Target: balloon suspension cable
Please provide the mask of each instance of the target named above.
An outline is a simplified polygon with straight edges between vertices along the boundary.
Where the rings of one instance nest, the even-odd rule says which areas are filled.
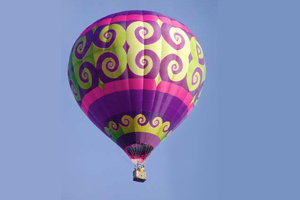
[[[137,162],[136,166],[135,164],[135,169],[137,169],[137,170],[141,168],[144,168],[144,164],[143,164],[138,161]]]

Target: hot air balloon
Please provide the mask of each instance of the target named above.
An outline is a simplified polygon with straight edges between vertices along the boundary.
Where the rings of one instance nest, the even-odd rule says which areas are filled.
[[[134,180],[142,182],[146,180],[146,174],[144,170],[144,163],[154,149],[173,132],[188,115],[196,104],[201,93],[205,79],[206,69],[202,48],[193,33],[184,25],[176,20],[156,12],[144,11],[124,11],[107,16],[95,22],[84,30],[76,41],[71,51],[68,69],[68,76],[71,89],[78,104],[89,119],[127,154],[135,166],[134,175]]]

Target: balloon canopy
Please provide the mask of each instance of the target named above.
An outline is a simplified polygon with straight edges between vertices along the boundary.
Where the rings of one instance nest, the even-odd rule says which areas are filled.
[[[84,30],[74,44],[70,55],[68,71],[69,82],[73,93],[77,102],[85,114],[96,126],[125,151],[134,164],[142,164],[156,147],[175,130],[178,126],[189,114],[195,105],[201,93],[206,73],[205,61],[202,49],[197,39],[187,27],[174,19],[155,12],[145,11],[126,11],[107,16],[97,21]]]

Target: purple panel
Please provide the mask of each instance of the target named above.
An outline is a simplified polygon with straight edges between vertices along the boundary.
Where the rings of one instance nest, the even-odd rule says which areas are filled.
[[[148,119],[152,119],[157,116],[163,117],[164,121],[170,121],[172,127],[181,121],[188,111],[187,106],[178,98],[168,94],[156,91],[142,90],[130,90],[128,91],[116,92],[112,94],[106,95],[93,103],[90,107],[88,113],[89,118],[99,127],[102,127],[106,123],[111,120],[117,122],[121,116],[125,114],[130,115],[138,114],[142,113],[150,117]]]
[[[148,144],[152,146],[153,148],[153,149],[157,147],[160,142],[160,138],[155,135],[149,133],[139,132],[131,132],[133,133],[128,133],[126,134],[121,136],[117,141],[117,143],[122,149],[127,146],[133,144]]]

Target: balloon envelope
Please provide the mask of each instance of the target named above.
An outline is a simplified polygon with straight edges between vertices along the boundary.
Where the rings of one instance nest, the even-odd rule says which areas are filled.
[[[94,124],[111,139],[121,147],[135,164],[144,162],[150,154],[190,113],[200,96],[205,78],[206,71],[203,51],[195,36],[185,25],[171,18],[155,12],[145,11],[126,11],[107,16],[97,21],[84,30],[73,46],[70,56],[68,72],[69,82],[76,100],[83,111]]]

